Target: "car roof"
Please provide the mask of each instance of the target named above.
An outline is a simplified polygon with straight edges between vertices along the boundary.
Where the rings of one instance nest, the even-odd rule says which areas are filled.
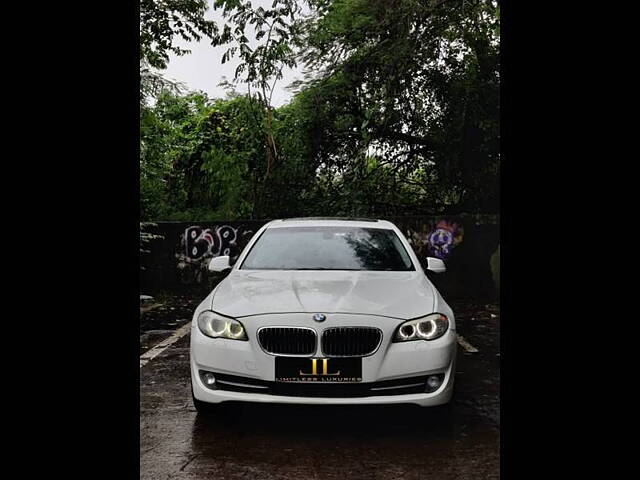
[[[303,217],[299,218],[291,218],[274,220],[267,224],[268,228],[279,228],[307,226],[345,226],[365,228],[375,228],[392,229],[395,227],[391,222],[384,220],[363,218],[343,217]]]

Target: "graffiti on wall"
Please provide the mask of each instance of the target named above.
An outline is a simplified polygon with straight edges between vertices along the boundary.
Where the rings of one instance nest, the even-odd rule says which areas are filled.
[[[198,226],[192,226],[187,228],[184,235],[185,252],[187,257],[194,261],[206,256],[210,257],[221,256],[237,256],[253,234],[252,230],[241,230],[240,227],[236,228],[229,225],[224,225],[216,227],[204,229]]]
[[[462,225],[456,222],[443,219],[436,221],[423,224],[421,230],[407,229],[407,238],[410,243],[419,257],[423,258],[427,256],[432,256],[444,260],[448,258],[454,248],[460,244],[463,240],[464,232]]]
[[[180,236],[180,245],[176,254],[179,275],[183,283],[202,283],[211,277],[208,271],[208,264],[211,258],[218,256],[229,256],[233,260],[237,258],[252,237],[259,225],[254,224],[250,225],[239,223],[234,225],[224,224],[207,227],[196,225],[188,226]],[[453,220],[441,218],[421,223],[417,228],[404,228],[407,238],[417,255],[422,259],[431,256],[446,260],[454,249],[463,241],[464,231],[462,224]]]
[[[221,225],[208,228],[204,228],[200,226],[190,226],[186,228],[180,239],[181,247],[176,255],[178,262],[177,268],[183,283],[202,283],[207,277],[207,270],[210,259],[219,256],[229,256],[233,260],[239,255],[254,233],[252,228],[242,226]]]
[[[432,281],[439,282],[437,287],[447,295],[458,297],[479,297],[494,295],[500,291],[500,280],[499,215],[458,215],[454,216],[417,216],[388,218],[405,234],[423,265],[427,255],[443,258],[447,265],[447,275],[433,275]],[[207,284],[213,287],[223,277],[207,271],[210,258],[228,253],[231,258],[240,253],[254,235],[267,220],[248,220],[195,223],[197,222],[159,222],[154,231],[164,236],[165,240],[150,244],[151,253],[143,257],[146,270],[141,270],[141,285],[150,287],[155,291],[160,288],[172,288],[178,284]]]

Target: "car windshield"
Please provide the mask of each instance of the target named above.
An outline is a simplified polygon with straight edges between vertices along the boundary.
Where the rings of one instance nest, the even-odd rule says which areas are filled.
[[[411,271],[415,269],[409,256],[398,236],[393,230],[372,228],[315,226],[316,227],[287,227],[266,229],[249,252],[240,269],[271,270],[363,270],[386,271]]]

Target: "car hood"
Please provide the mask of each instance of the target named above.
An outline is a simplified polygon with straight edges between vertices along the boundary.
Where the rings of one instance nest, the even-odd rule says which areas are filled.
[[[277,313],[345,313],[378,315],[404,319],[414,318],[433,312],[435,292],[424,273],[416,271],[407,272],[369,271],[280,271],[276,270],[252,271],[233,270],[216,288],[212,301],[212,310],[236,318],[254,315]]]

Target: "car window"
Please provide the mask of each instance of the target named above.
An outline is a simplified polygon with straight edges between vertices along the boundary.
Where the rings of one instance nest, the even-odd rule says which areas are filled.
[[[347,227],[290,227],[266,229],[249,252],[240,268],[262,270],[349,270],[402,271],[415,270],[412,261],[397,234],[391,229]]]

